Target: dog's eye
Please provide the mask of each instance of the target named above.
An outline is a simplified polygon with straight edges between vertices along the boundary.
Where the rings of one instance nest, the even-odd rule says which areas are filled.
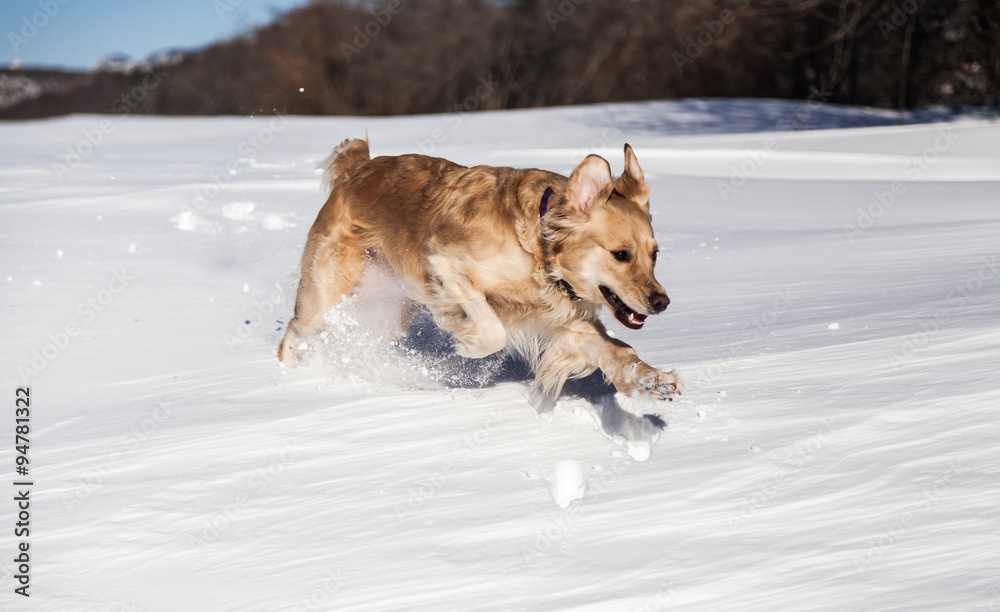
[[[622,262],[626,262],[630,260],[630,255],[628,251],[624,250],[617,251],[613,251],[612,254],[616,260]]]
[[[657,259],[657,257],[658,251],[653,251],[651,254],[651,258],[654,263]]]

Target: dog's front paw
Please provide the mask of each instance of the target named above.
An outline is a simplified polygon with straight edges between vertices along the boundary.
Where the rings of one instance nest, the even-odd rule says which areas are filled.
[[[658,399],[664,399],[672,401],[674,395],[682,395],[682,386],[674,371],[664,372],[646,365],[644,369],[640,367],[640,371],[637,372],[638,386],[644,391],[652,395]]]

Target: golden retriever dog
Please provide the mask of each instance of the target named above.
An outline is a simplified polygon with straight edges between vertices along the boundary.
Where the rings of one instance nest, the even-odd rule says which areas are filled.
[[[353,291],[368,263],[385,262],[409,285],[412,299],[426,306],[438,326],[453,336],[459,355],[478,359],[508,348],[524,357],[534,371],[534,390],[550,401],[556,399],[567,379],[585,376],[599,368],[617,390],[627,395],[644,393],[663,400],[681,392],[675,373],[661,371],[642,361],[631,346],[610,336],[598,316],[603,305],[628,329],[641,329],[648,315],[662,312],[671,302],[653,272],[658,250],[651,225],[648,188],[633,149],[626,143],[624,173],[615,179],[606,159],[590,154],[568,177],[542,170],[483,166],[468,168],[440,158],[414,154],[371,158],[367,141],[345,140],[329,157],[325,179],[332,191],[307,236],[293,318],[278,349],[279,362],[293,367],[310,339],[325,327],[324,315]]]

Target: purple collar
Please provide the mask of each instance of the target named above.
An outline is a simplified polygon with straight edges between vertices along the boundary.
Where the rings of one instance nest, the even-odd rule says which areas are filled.
[[[547,211],[549,199],[553,192],[553,190],[547,187],[542,197],[540,204],[539,211],[540,217],[544,217]]]

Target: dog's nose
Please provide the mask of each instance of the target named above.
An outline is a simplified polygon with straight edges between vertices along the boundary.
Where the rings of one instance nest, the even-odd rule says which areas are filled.
[[[649,307],[657,314],[665,310],[670,303],[670,298],[665,294],[655,293],[648,296]]]

